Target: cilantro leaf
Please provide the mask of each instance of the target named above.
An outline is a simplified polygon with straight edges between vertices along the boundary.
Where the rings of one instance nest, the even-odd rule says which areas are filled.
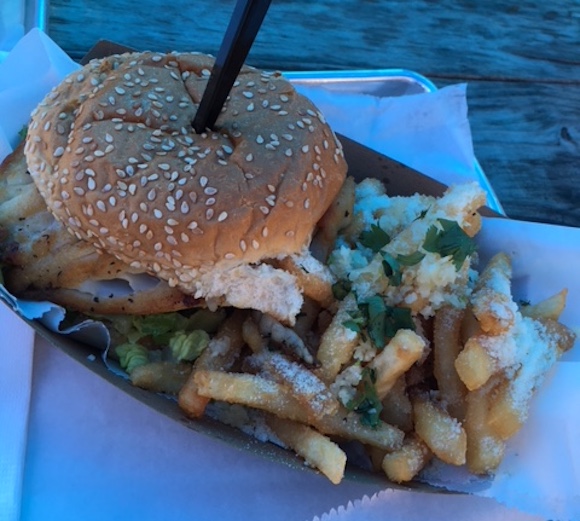
[[[368,318],[367,328],[369,336],[371,339],[374,345],[381,349],[383,348],[386,342],[385,332],[386,306],[382,297],[376,295],[366,300],[366,311]]]
[[[421,262],[425,256],[425,254],[419,251],[414,252],[414,253],[406,255],[401,254],[397,255],[396,259],[400,265],[407,266],[413,266]]]
[[[461,269],[465,259],[476,251],[475,241],[466,234],[456,221],[444,219],[439,219],[438,221],[440,228],[434,225],[428,229],[423,245],[423,249],[430,252],[439,254],[443,257],[451,256],[454,264],[457,270]]]
[[[411,310],[408,308],[387,306],[381,296],[376,295],[359,304],[359,309],[357,327],[359,328],[356,332],[361,332],[365,327],[369,337],[375,348],[382,350],[390,338],[393,338],[399,329],[408,329],[415,330],[415,325],[412,318]]]
[[[402,279],[402,274],[400,269],[400,265],[397,259],[391,255],[387,253],[382,253],[383,260],[382,262],[383,270],[385,274],[389,279],[390,283],[394,286],[400,286]]]
[[[375,253],[379,252],[382,248],[390,242],[391,238],[381,227],[376,224],[372,224],[370,230],[363,231],[360,235],[359,238],[361,245],[370,249]]]
[[[385,335],[388,339],[394,337],[398,330],[403,329],[415,330],[416,328],[415,324],[412,318],[411,310],[409,308],[397,307],[388,307],[385,322]]]
[[[361,333],[367,324],[367,317],[360,308],[354,311],[349,312],[351,319],[347,320],[343,322],[343,326],[349,329],[358,333]]]
[[[368,368],[364,368],[362,374],[362,378],[357,390],[355,397],[347,404],[347,408],[360,414],[360,420],[362,424],[375,428],[379,425],[382,406],[380,399],[378,398],[375,386],[376,379],[375,370]]]
[[[427,214],[430,208],[430,207],[425,208],[427,209],[422,210],[418,216],[414,219],[415,221],[423,219]]]
[[[343,300],[350,292],[352,288],[352,284],[350,280],[341,279],[332,285],[332,289],[333,295],[337,300]]]

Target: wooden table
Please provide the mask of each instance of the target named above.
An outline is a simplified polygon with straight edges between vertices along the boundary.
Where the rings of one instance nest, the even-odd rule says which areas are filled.
[[[274,0],[248,61],[253,65],[265,68],[287,70],[327,70],[401,68],[411,69],[428,77],[439,87],[460,82],[468,82],[468,99],[475,152],[508,215],[514,218],[580,226],[580,1],[568,0],[506,2],[502,0],[440,0],[389,1],[385,0]],[[49,0],[47,31],[55,41],[75,58],[79,58],[101,37],[131,46],[155,50],[195,50],[216,53],[234,5],[234,0],[201,1],[105,0]]]

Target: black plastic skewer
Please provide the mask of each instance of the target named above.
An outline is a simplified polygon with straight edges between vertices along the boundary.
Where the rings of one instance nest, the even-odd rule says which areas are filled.
[[[213,128],[228,95],[257,35],[270,4],[272,0],[238,0],[217,56],[212,72],[193,122],[193,127],[197,133],[201,133],[208,129]]]

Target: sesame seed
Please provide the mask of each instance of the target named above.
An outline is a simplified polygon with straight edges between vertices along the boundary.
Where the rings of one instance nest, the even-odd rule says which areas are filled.
[[[65,150],[64,149],[61,145],[54,150],[53,156],[56,157],[60,157],[63,155]]]
[[[222,222],[227,219],[228,215],[228,213],[224,211],[220,213],[218,217],[218,222]]]

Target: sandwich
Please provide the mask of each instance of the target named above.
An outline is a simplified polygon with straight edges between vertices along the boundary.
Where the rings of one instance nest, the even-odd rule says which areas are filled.
[[[191,125],[213,67],[213,58],[202,53],[124,53],[94,60],[66,78],[46,96],[31,115],[25,145],[5,163],[0,211],[2,261],[7,288],[19,297],[48,300],[80,312],[134,314],[162,313],[195,307],[256,309],[292,326],[305,300],[300,274],[307,273],[329,289],[333,277],[309,249],[319,222],[335,200],[345,180],[347,167],[339,141],[318,109],[278,73],[265,72],[248,66],[242,68],[214,128],[197,135]],[[30,176],[22,168],[24,160]]]

